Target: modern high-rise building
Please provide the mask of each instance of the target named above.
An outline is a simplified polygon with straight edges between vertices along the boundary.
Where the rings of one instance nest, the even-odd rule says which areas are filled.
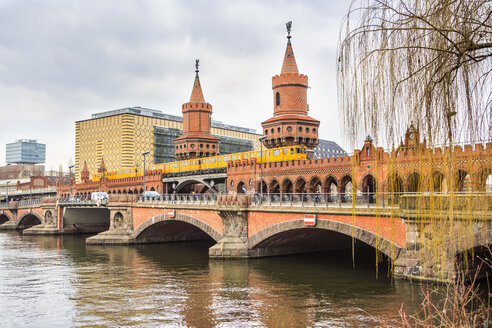
[[[144,162],[143,153],[150,152],[146,159],[147,163],[162,163],[175,159],[173,140],[182,135],[183,127],[183,117],[166,114],[160,111],[139,107],[131,107],[94,114],[91,119],[76,121],[75,126],[76,133],[75,162],[75,176],[79,182],[81,169],[86,161],[88,170],[92,174],[96,173],[103,158],[107,170],[114,170],[142,166]],[[211,133],[224,143],[224,154],[228,149],[232,152],[244,151],[260,147],[256,130],[247,128],[228,125],[212,120],[211,125]]]
[[[37,140],[29,139],[20,139],[15,141],[17,142],[6,144],[6,163],[11,164],[37,164],[44,163],[46,159],[46,144],[37,143]]]

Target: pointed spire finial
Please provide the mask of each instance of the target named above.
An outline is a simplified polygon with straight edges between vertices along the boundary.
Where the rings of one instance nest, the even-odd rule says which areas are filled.
[[[290,34],[292,26],[292,21],[290,21],[286,23],[286,27],[288,34],[287,38],[290,40],[291,36]]]
[[[199,68],[199,59],[196,59],[195,62],[195,66],[196,68],[195,73],[196,71],[196,76],[198,76]]]

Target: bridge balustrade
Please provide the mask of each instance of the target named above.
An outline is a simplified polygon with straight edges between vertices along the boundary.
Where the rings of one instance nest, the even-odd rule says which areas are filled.
[[[138,198],[138,202],[143,203],[149,203],[172,204],[194,204],[213,205],[217,204],[217,194],[169,194],[164,196],[156,197],[145,197],[141,196]]]
[[[366,193],[358,192],[356,193],[340,193],[336,194],[324,193],[271,193],[261,195],[257,193],[251,196],[251,201],[252,205],[259,206],[263,205],[272,206],[295,206],[332,207],[350,207],[354,204],[360,207],[392,207],[398,204],[401,194],[399,193]]]
[[[26,206],[37,205],[41,203],[41,199],[34,199],[32,200],[22,200],[17,202],[18,204],[18,206]]]

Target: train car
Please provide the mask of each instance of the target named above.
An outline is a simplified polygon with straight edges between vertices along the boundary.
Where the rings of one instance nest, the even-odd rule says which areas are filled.
[[[265,163],[296,160],[305,160],[307,155],[306,146],[290,146],[263,150],[263,155],[261,151],[252,151],[240,153],[236,153],[209,157],[185,160],[151,165],[146,167],[146,171],[160,171],[163,173],[177,173],[190,171],[198,173],[203,170],[211,170],[219,168],[226,168],[229,161],[244,160],[254,160]],[[110,180],[136,177],[144,175],[144,167],[135,167],[137,168],[123,169],[116,171],[108,171],[104,173],[105,178]],[[92,181],[99,181],[103,175],[102,173],[93,174]]]

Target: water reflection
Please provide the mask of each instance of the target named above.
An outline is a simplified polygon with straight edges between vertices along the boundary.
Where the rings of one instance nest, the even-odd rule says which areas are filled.
[[[85,238],[79,236],[45,237],[26,236],[10,233],[0,233],[0,307],[8,309],[0,319],[0,326],[37,327],[75,326],[80,327],[151,327],[331,327],[376,326],[372,316],[391,316],[396,315],[403,301],[410,310],[420,302],[418,288],[405,281],[392,282],[387,277],[384,264],[379,266],[379,279],[375,279],[375,257],[371,249],[360,250],[356,255],[356,270],[352,268],[351,252],[337,252],[247,260],[228,261],[208,260],[209,242],[107,247],[85,245]]]

